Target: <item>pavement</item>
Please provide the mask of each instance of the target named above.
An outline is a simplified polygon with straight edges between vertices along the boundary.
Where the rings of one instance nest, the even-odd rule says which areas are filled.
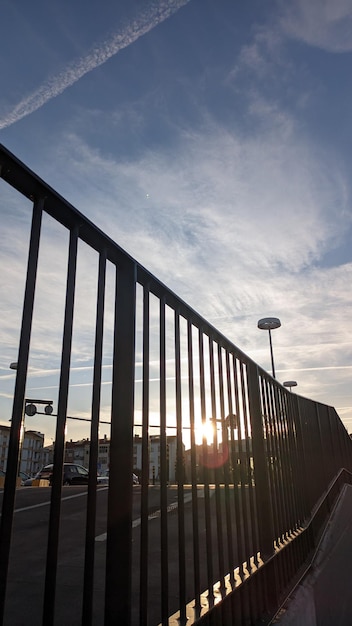
[[[292,596],[280,618],[275,622],[283,626],[352,626],[352,587],[351,583],[352,565],[352,485],[345,485],[333,510],[328,524],[321,541],[318,551],[308,574]]]

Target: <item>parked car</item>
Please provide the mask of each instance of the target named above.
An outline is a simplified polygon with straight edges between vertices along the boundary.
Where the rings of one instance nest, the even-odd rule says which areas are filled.
[[[109,470],[106,470],[97,476],[97,481],[98,485],[107,484],[109,483]]]
[[[18,476],[20,477],[21,481],[21,486],[23,486],[25,481],[31,478],[30,477],[27,473],[26,473],[22,471],[19,471]]]
[[[98,484],[108,484],[109,480],[109,470],[107,470],[97,477],[97,480]],[[133,473],[132,476],[133,485],[134,484],[139,484],[139,480],[137,475]]]
[[[68,463],[64,463],[63,470],[63,485],[77,485],[88,484],[89,474],[88,470],[81,465]],[[44,479],[49,480],[50,486],[52,482],[53,467],[53,463],[43,467],[34,477],[24,481],[24,486],[32,486],[33,480]]]
[[[30,477],[29,475],[24,472],[20,471],[18,472],[18,476],[21,480],[21,486],[23,486],[24,485],[24,481],[29,479]],[[2,470],[0,470],[0,477],[5,477],[6,475],[6,473]]]

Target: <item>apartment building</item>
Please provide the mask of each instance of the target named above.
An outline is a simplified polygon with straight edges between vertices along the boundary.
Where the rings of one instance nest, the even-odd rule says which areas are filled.
[[[20,470],[31,476],[35,474],[42,467],[43,463],[44,434],[38,431],[28,430],[24,432],[24,436],[20,453]],[[0,469],[6,471],[10,431],[10,426],[0,425]]]

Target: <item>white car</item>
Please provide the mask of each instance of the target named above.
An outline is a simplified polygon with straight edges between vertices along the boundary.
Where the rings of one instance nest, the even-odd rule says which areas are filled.
[[[97,477],[97,480],[98,484],[108,484],[109,480],[109,470],[106,470],[103,474]],[[137,475],[134,472],[132,475],[133,484],[139,484],[139,480]]]

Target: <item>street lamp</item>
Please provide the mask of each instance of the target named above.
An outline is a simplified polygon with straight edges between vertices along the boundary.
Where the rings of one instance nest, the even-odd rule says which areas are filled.
[[[284,386],[289,388],[291,393],[292,390],[292,386],[293,387],[297,386],[297,382],[293,380],[289,380],[291,381],[285,381],[283,384]]]
[[[281,327],[281,323],[279,319],[274,317],[266,317],[268,318],[263,318],[258,321],[258,329],[268,330],[269,334],[269,340],[271,357],[272,369],[272,373],[274,379],[275,377],[275,373],[273,353],[271,334],[271,330]]]

